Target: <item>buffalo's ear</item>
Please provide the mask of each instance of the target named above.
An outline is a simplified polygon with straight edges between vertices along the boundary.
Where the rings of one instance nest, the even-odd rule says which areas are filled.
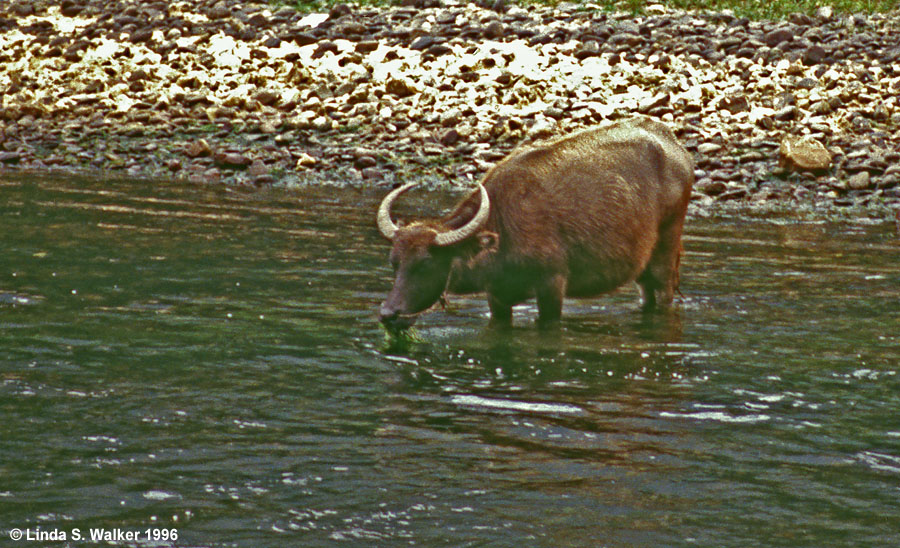
[[[478,212],[481,204],[480,191],[475,190],[456,206],[452,213],[448,214],[443,220],[443,224],[449,229],[454,230],[458,229],[469,223],[475,216]]]
[[[459,206],[458,209],[446,217],[443,224],[450,230],[455,230],[467,224],[474,217],[477,207],[473,204],[468,202]]]
[[[488,231],[483,231],[478,234],[478,238],[481,249],[481,251],[489,253],[494,253],[498,251],[499,247],[499,236],[496,232]]]

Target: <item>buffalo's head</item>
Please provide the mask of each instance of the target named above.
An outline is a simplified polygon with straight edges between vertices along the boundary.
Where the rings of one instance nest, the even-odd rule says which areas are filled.
[[[388,194],[381,203],[377,217],[377,224],[383,236],[392,241],[390,259],[395,275],[394,285],[380,308],[379,319],[389,329],[406,329],[414,323],[416,315],[430,307],[439,300],[447,286],[454,259],[460,255],[459,247],[477,233],[487,220],[490,209],[489,197],[483,186],[479,185],[480,195],[477,211],[471,216],[454,216],[444,221],[421,221],[402,226],[395,225],[390,216],[391,205],[398,196],[417,184],[409,183]]]

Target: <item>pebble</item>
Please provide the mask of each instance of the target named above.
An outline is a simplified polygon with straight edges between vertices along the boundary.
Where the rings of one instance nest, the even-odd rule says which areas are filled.
[[[404,78],[391,78],[385,85],[385,91],[391,95],[400,98],[409,97],[417,93],[416,87],[408,80]]]
[[[245,169],[253,162],[250,158],[244,154],[235,152],[220,152],[213,155],[215,164],[219,167],[231,169]]]
[[[441,144],[448,147],[456,144],[460,139],[460,135],[456,128],[452,128],[448,130],[441,136],[440,141]]]
[[[773,118],[778,121],[789,121],[797,119],[800,115],[800,110],[797,106],[793,105],[789,105],[782,108],[773,114]]]
[[[501,22],[497,21],[493,21],[486,26],[484,30],[484,37],[488,39],[495,40],[503,37],[505,31],[504,26]]]
[[[847,185],[849,189],[856,190],[863,190],[867,189],[870,185],[870,174],[866,171],[862,171],[851,176],[847,181]]]
[[[210,146],[205,139],[199,139],[188,144],[184,151],[186,155],[191,158],[195,158],[212,154],[212,151]]]
[[[805,65],[817,65],[824,62],[828,54],[826,50],[821,45],[812,45],[804,51],[802,60]]]
[[[711,154],[716,153],[722,150],[722,146],[718,144],[712,143],[701,143],[697,148],[698,152],[703,155],[707,155]]]

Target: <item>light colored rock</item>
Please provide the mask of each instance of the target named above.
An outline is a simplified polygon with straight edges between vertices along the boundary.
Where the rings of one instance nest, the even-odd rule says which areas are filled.
[[[319,162],[315,158],[306,153],[302,153],[296,162],[295,169],[301,169],[313,167]]]
[[[867,189],[870,185],[870,174],[866,171],[862,171],[852,176],[848,179],[847,184],[848,188],[852,190],[863,190]]]
[[[794,171],[806,171],[816,173],[825,172],[831,168],[832,155],[818,140],[808,137],[787,136],[782,140],[779,150],[779,166]]]
[[[712,143],[703,143],[698,146],[698,153],[705,155],[716,153],[722,150],[722,146],[718,144]]]

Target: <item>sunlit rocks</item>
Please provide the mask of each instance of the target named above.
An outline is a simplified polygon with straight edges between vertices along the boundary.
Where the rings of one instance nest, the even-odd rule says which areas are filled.
[[[346,180],[436,174],[453,182],[477,176],[519,143],[560,135],[586,126],[641,112],[670,124],[697,158],[701,195],[715,200],[789,196],[803,186],[805,193],[894,197],[900,176],[878,152],[900,149],[900,49],[895,40],[898,14],[848,17],[821,9],[813,16],[796,16],[784,21],[751,21],[726,13],[689,14],[658,5],[637,16],[565,4],[552,8],[444,0],[441,6],[352,7],[338,4],[327,13],[307,14],[255,0],[165,1],[81,0],[74,2],[0,2],[0,139],[1,169],[53,166],[95,169],[160,171],[207,180],[306,176],[324,170],[346,171]],[[802,182],[786,191],[771,189],[773,174]],[[213,153],[243,155],[231,168]],[[849,180],[864,171],[870,176],[866,186]],[[819,145],[796,144],[799,135],[807,135]],[[351,151],[361,147],[379,152],[360,157]],[[140,146],[146,139],[160,145],[151,151]],[[53,143],[77,143],[77,152]]]

